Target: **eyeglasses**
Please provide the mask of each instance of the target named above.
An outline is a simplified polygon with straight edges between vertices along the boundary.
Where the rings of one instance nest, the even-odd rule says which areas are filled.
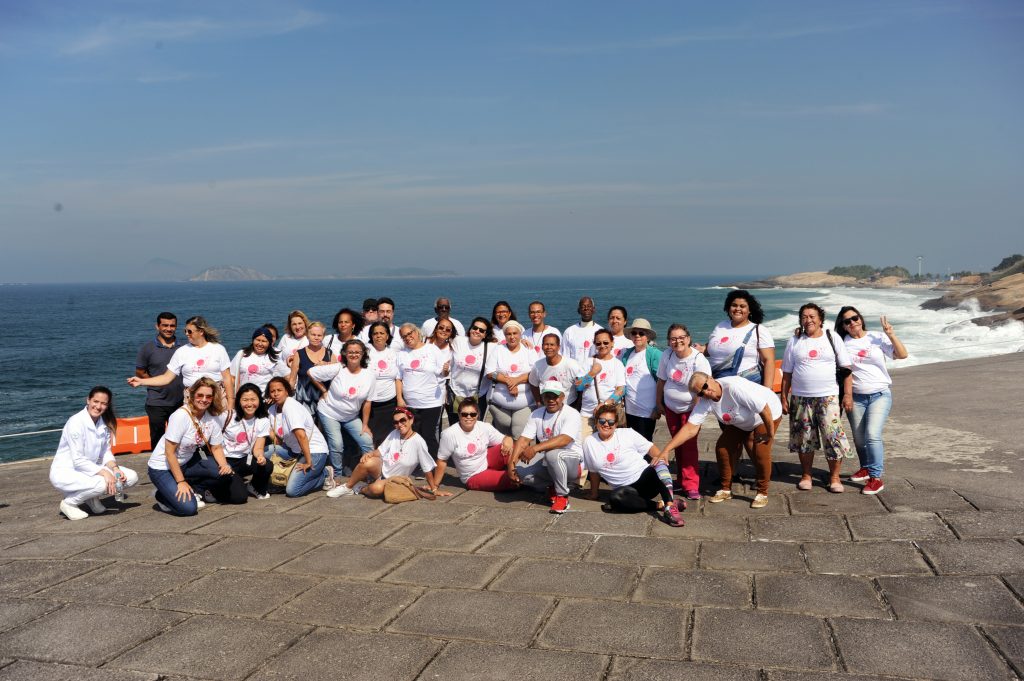
[[[642,336],[647,335],[645,331],[641,329],[634,329],[630,331],[630,335],[635,336]]]
[[[470,331],[471,332],[486,333],[486,328],[483,328],[475,326],[471,326]]]
[[[466,413],[461,413],[458,415],[462,418],[477,418],[478,414],[477,412],[464,412]]]
[[[393,421],[393,425],[397,427],[405,424],[409,419],[404,417],[400,418]]]
[[[435,330],[435,331],[439,331],[449,333],[453,333],[455,328],[451,327],[441,326],[437,326]]]
[[[185,332],[185,334],[190,336],[191,335],[196,332],[196,330],[192,330],[186,329]]]
[[[616,422],[614,419],[610,419],[598,418],[597,421],[598,425],[605,426],[614,426]]]
[[[671,337],[668,339],[670,344],[676,344],[684,342],[689,336],[683,335],[685,336]]]
[[[611,342],[607,341],[601,342],[596,341],[595,340],[594,345],[598,347],[607,346],[611,345]]]
[[[855,322],[859,322],[862,318],[858,315],[854,315],[849,317],[845,317],[842,321],[843,325],[845,326]]]
[[[352,352],[349,352],[345,353],[347,357],[355,357],[357,358],[362,356],[362,351],[356,351]]]
[[[709,387],[709,385],[706,381],[704,384],[696,393],[697,396],[703,396],[704,391]]]
[[[443,310],[450,311],[451,307],[450,305],[437,305],[436,307],[435,305],[435,310]]]
[[[402,339],[407,339],[416,335],[417,332],[414,330],[412,330],[404,334],[400,334]]]

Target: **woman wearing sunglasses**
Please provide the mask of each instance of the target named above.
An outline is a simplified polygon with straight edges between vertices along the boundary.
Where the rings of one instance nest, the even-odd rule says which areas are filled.
[[[627,424],[645,438],[652,440],[657,422],[661,415],[661,410],[657,400],[657,371],[662,355],[661,350],[653,345],[656,334],[647,319],[637,318],[630,329],[633,346],[622,353],[620,359],[625,366],[626,381],[625,406]]]
[[[363,455],[349,479],[327,492],[327,496],[333,498],[362,494],[368,497],[378,498],[383,496],[385,481],[389,477],[410,476],[418,466],[422,469],[431,492],[445,497],[447,493],[438,493],[439,479],[435,474],[435,463],[428,451],[426,442],[414,429],[414,414],[409,408],[397,407],[393,414],[394,429],[378,448]]]
[[[466,336],[457,336],[452,340],[451,389],[454,396],[452,409],[457,412],[462,401],[469,397],[475,397],[480,412],[486,412],[492,382],[486,375],[485,371],[488,355],[494,352],[496,346],[491,323],[483,317],[475,317],[471,322]]]
[[[592,423],[594,411],[600,404],[615,405],[622,402],[625,391],[625,368],[614,354],[614,335],[610,329],[601,329],[595,332],[593,342],[596,355],[585,360],[584,367],[588,373],[577,383],[577,389],[581,394],[581,434],[584,439],[593,432]]]
[[[471,490],[498,492],[516,489],[519,485],[510,478],[507,472],[508,457],[513,451],[512,437],[504,436],[491,425],[481,420],[482,412],[474,397],[466,397],[461,402],[458,412],[458,423],[446,429],[441,436],[435,480],[441,482],[449,459],[453,462],[461,481]]]
[[[897,337],[893,328],[884,315],[881,319],[882,332],[868,331],[863,317],[855,307],[845,306],[840,311],[835,322],[835,331],[844,341],[852,362],[853,389],[852,408],[848,413],[860,467],[849,479],[854,482],[864,482],[862,494],[876,494],[885,488],[882,479],[884,454],[882,432],[892,405],[891,382],[885,359],[903,359],[909,356],[907,349]]]
[[[590,476],[589,499],[596,501],[601,477],[613,488],[607,503],[602,506],[604,511],[634,513],[654,510],[663,516],[664,522],[676,528],[685,525],[680,513],[685,507],[685,501],[674,499],[670,473],[659,449],[651,442],[630,428],[616,428],[617,412],[614,406],[602,404],[595,409],[596,432],[584,440],[584,465]]]
[[[369,421],[371,408],[370,397],[376,389],[376,377],[373,371],[367,369],[368,359],[363,342],[357,339],[349,339],[341,349],[342,361],[309,368],[309,375],[320,383],[329,382],[330,386],[323,394],[318,403],[317,410],[330,451],[331,468],[340,475],[352,470],[361,455],[374,449]]]

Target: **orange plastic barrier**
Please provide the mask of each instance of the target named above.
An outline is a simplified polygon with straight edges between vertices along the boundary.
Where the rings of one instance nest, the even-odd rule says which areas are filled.
[[[152,449],[150,437],[148,416],[137,416],[139,417],[121,418],[117,419],[117,433],[113,438],[111,450],[115,454],[147,452]]]
[[[781,394],[782,372],[781,365],[782,367],[782,360],[778,359],[775,362],[775,371],[772,390],[777,394]]]

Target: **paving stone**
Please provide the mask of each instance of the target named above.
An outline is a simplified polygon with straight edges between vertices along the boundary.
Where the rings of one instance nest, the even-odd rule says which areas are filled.
[[[377,544],[407,525],[407,521],[387,520],[380,518],[345,518],[334,516],[326,516],[289,534],[288,539],[319,543],[336,543],[370,545]]]
[[[400,615],[387,629],[394,632],[425,635],[437,638],[468,639],[523,646],[529,643],[550,607],[553,599],[534,595],[465,591],[433,591],[427,593]]]
[[[816,514],[821,515],[839,515],[874,514],[885,513],[887,510],[875,496],[859,494],[852,486],[847,486],[847,491],[842,494],[833,494],[818,488],[808,492],[794,492],[790,499],[791,507],[794,515]]]
[[[590,681],[601,678],[608,661],[608,657],[575,652],[528,649],[455,641],[447,646],[427,667],[418,678],[423,680],[434,679],[457,679],[461,681],[522,681],[526,679],[552,678],[561,681]]]
[[[965,499],[951,489],[918,489],[896,488],[890,490],[888,487],[877,496],[894,513],[913,511],[972,511],[976,510]]]
[[[686,654],[686,628],[688,609],[669,606],[601,601],[577,601],[570,599],[562,599],[545,625],[536,643],[541,647],[578,650],[587,652],[621,654],[665,658],[684,658]],[[622,626],[627,622],[646,623],[642,626]]]
[[[538,511],[548,511],[546,506],[542,509],[537,506],[538,496],[535,492],[525,489],[516,491],[496,494],[487,492],[467,490],[452,500],[457,504],[510,509]]]
[[[387,547],[400,547],[430,549],[464,552],[469,553],[482,545],[497,533],[498,529],[471,525],[457,525],[414,522],[389,537],[386,543]]]
[[[570,512],[559,516],[555,516],[554,521],[549,527],[547,531],[560,532],[574,532],[607,535],[621,535],[646,536],[651,525],[655,521],[650,515],[642,513],[635,514]]]
[[[118,670],[98,669],[88,667],[23,660],[19,660],[0,670],[0,681],[157,681],[158,675]]]
[[[769,516],[749,519],[750,537],[752,541],[775,541],[794,542],[817,541],[846,541],[851,538],[842,517],[832,516]]]
[[[806,567],[801,556],[800,546],[792,543],[772,542],[743,543],[735,542],[716,542],[706,541],[701,544],[699,564],[701,568],[711,569],[739,570],[748,572],[767,571],[789,571],[806,572]]]
[[[117,532],[134,533],[174,533],[183,534],[232,515],[234,511],[225,510],[226,507],[217,507],[209,504],[202,512],[194,516],[180,517],[150,509],[149,503],[143,509],[139,509],[142,513],[137,514],[117,526]],[[151,498],[147,498],[147,502],[153,502]]]
[[[244,679],[261,666],[266,658],[272,657],[287,649],[308,631],[309,627],[277,622],[234,619],[216,616],[199,615],[193,617],[122,655],[109,663],[110,667],[155,673],[207,678],[229,681]]]
[[[704,515],[711,517],[733,516],[752,517],[762,517],[772,515],[789,515],[790,512],[784,496],[776,491],[769,490],[769,502],[766,507],[759,509],[751,509],[750,505],[757,491],[750,489],[741,489],[739,485],[734,484],[733,490],[734,494],[732,500],[713,504],[708,501],[709,497],[705,497],[701,502]],[[716,483],[715,490],[719,489]]]
[[[141,605],[162,594],[203,575],[206,571],[186,566],[150,564],[121,561],[39,592],[40,597],[83,603],[113,603],[123,605]]]
[[[81,534],[88,533],[105,532],[117,527],[116,531],[121,531],[119,527],[132,517],[126,509],[116,510],[109,507],[107,512],[100,516],[93,515],[86,521],[70,521],[62,516],[52,522],[39,525],[37,531],[43,533]]]
[[[216,543],[184,556],[174,561],[173,565],[190,565],[206,568],[229,568],[266,571],[278,566],[306,552],[315,546],[315,543],[283,540],[267,541],[263,539],[250,537],[229,538],[221,539]]]
[[[767,670],[767,677],[768,681],[893,681],[893,677],[889,676],[861,675],[855,675],[831,672],[827,673],[819,672],[799,672],[780,670]]]
[[[260,617],[322,581],[320,578],[277,574],[256,574],[246,571],[218,570],[158,598],[150,604],[154,608],[208,614]]]
[[[329,579],[310,589],[298,597],[289,599],[267,617],[296,623],[338,627],[348,627],[368,629],[376,629],[385,625],[419,597],[423,590],[411,587],[354,581]]]
[[[999,538],[1020,537],[1024,536],[1024,511],[1003,511],[981,512],[973,511],[965,513],[943,513],[943,517],[954,529],[961,538]]]
[[[952,539],[956,538],[934,512],[913,511],[887,514],[850,516],[848,520],[855,540],[899,540]]]
[[[32,560],[20,560],[3,565],[3,578],[0,582],[0,592],[11,595],[27,595],[43,588],[57,584],[94,570],[107,564],[103,561],[88,561]]]
[[[61,606],[58,603],[39,599],[28,599],[4,598],[0,601],[0,632],[12,629],[54,610]]]
[[[742,517],[725,516],[713,517],[700,516],[688,510],[682,514],[686,525],[682,528],[675,528],[659,522],[654,523],[651,528],[651,535],[657,537],[665,537],[677,539],[705,539],[725,541],[747,541],[748,535],[746,518]]]
[[[391,681],[410,681],[418,676],[419,672],[434,656],[441,647],[442,643],[429,639],[381,633],[362,633],[332,630],[316,630],[251,677],[247,681],[307,681],[318,679],[330,679],[334,681],[364,681],[368,679],[387,679]],[[340,651],[344,656],[344,663],[340,663],[333,651]]]
[[[580,559],[594,541],[593,535],[519,530],[503,530],[476,552],[487,555],[508,555],[537,558]]]
[[[922,620],[1019,625],[1024,625],[1024,610],[1013,595],[998,578],[989,576],[953,577],[904,577],[882,578],[878,581],[899,620]]]
[[[616,656],[607,681],[759,681],[760,675],[756,669],[699,663],[635,658],[631,657]]]
[[[488,556],[473,554],[434,552],[421,552],[384,577],[383,581],[412,584],[430,587],[469,588],[481,589],[494,578],[512,558],[505,556]]]
[[[723,572],[703,570],[676,570],[661,568],[649,568],[644,570],[640,583],[632,598],[635,602],[662,602],[735,608],[751,608],[751,579],[749,575],[732,572]]]
[[[470,516],[474,509],[462,504],[439,504],[426,501],[418,501],[392,505],[379,515],[383,518],[394,520],[416,521],[432,523],[456,523]],[[338,501],[345,504],[346,500],[343,499]]]
[[[472,515],[463,520],[462,524],[480,525],[498,528],[511,528],[537,530],[545,529],[553,523],[556,516],[544,510],[536,509],[508,508],[500,507],[498,508],[480,508]]]
[[[1017,510],[1024,510],[1024,500],[1017,496],[1005,495],[1007,496],[985,494],[981,492],[969,491],[964,490],[959,493],[980,511]]]
[[[56,534],[44,535],[4,550],[4,558],[67,558],[104,544],[121,539],[124,535],[111,533],[103,533],[97,534],[86,533],[82,534]]]
[[[210,534],[228,536],[248,536],[266,538],[287,538],[299,528],[310,523],[312,518],[297,515],[247,512],[232,515],[196,529],[191,533],[196,534]]]
[[[1015,592],[1019,598],[1024,598],[1024,575],[1004,575],[1003,578],[1011,590]]]
[[[880,674],[951,681],[968,681],[1004,679],[1014,678],[1009,670],[977,632],[969,626],[920,622],[836,619],[832,623],[839,649],[848,670],[855,673]]]
[[[986,539],[971,539],[957,542],[925,541],[919,544],[940,574],[1014,574],[1024,572],[1024,546],[1014,540]]]
[[[38,534],[12,534],[8,535],[0,534],[0,548],[5,548],[19,544],[37,538]]]
[[[320,546],[280,566],[275,570],[282,572],[298,574],[322,575],[330,577],[366,579],[376,580],[413,554],[410,550],[335,544]]]
[[[637,567],[602,563],[588,563],[527,559],[520,559],[515,562],[487,588],[496,591],[561,595],[574,597],[623,600],[630,594],[638,578]]]
[[[829,637],[825,624],[819,619],[795,614],[701,608],[696,611],[693,632],[692,656],[695,661],[727,661],[738,664],[803,669],[832,670],[834,665]]]
[[[609,536],[600,536],[586,556],[586,561],[624,563],[633,565],[664,566],[684,568],[695,567],[699,543],[696,541],[647,537]]]
[[[999,649],[1016,669],[1019,675],[1024,669],[1024,629],[1017,627],[1013,628],[986,626],[985,630],[995,643]]]
[[[182,614],[110,605],[75,604],[41,617],[16,629],[0,636],[0,655],[12,657],[26,657],[42,661],[96,666],[185,618]],[[98,623],[117,623],[112,626],[98,626]]]
[[[332,517],[369,518],[374,517],[393,507],[380,500],[361,497],[329,498],[325,496],[317,496],[303,506],[286,511],[290,515],[297,515],[301,517],[315,517],[319,516]],[[411,504],[402,505],[415,505],[415,501]]]
[[[865,542],[822,544],[805,544],[804,549],[811,572],[826,574],[873,576],[877,575],[932,574],[932,572],[915,547],[909,542],[893,542]]]
[[[117,559],[161,563],[166,563],[216,542],[216,538],[207,536],[184,535],[171,533],[140,533],[130,534],[116,541],[95,548],[77,555],[76,558]]]
[[[818,616],[842,616],[890,619],[889,612],[879,599],[871,582],[868,578],[828,575],[783,575],[759,574],[754,577],[758,610],[778,610]]]

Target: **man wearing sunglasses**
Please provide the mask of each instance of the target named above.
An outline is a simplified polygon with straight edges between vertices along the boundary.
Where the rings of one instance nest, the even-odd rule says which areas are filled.
[[[564,390],[557,381],[546,381],[539,389],[544,406],[533,412],[514,448],[507,467],[509,479],[540,491],[547,487],[551,502],[550,512],[560,514],[569,510],[570,483],[578,481],[582,459],[582,446],[580,440],[581,418],[579,412],[565,404]]]
[[[436,315],[424,321],[421,328],[424,337],[429,337],[433,332],[438,322],[445,318],[453,324],[457,336],[466,337],[465,329],[461,322],[456,319],[450,317],[451,309],[451,302],[449,298],[443,297],[436,298],[434,309]]]

